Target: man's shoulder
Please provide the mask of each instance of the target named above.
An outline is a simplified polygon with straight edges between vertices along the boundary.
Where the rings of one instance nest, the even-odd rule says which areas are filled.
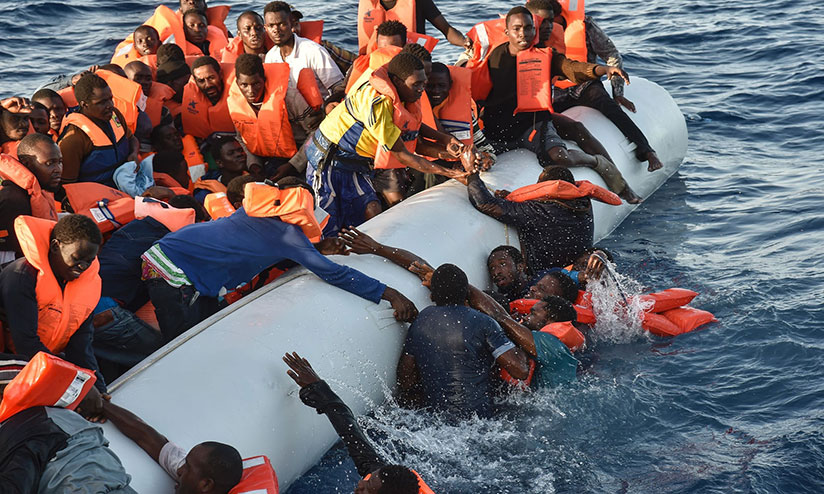
[[[0,280],[11,283],[16,288],[15,291],[19,291],[23,289],[28,285],[32,287],[36,286],[36,282],[38,271],[25,257],[21,257],[5,266],[0,273]]]

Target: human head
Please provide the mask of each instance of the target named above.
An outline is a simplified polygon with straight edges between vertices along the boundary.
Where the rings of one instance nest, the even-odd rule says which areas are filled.
[[[87,269],[91,266],[95,259],[102,241],[102,234],[93,219],[77,214],[70,214],[60,219],[51,231],[48,257],[50,266],[53,273],[58,279],[67,282],[75,280]]]
[[[32,102],[37,102],[43,104],[47,109],[49,113],[49,123],[50,127],[55,133],[59,133],[66,110],[65,104],[59,94],[51,89],[43,88],[34,93],[32,97]]]
[[[124,70],[127,78],[141,85],[144,96],[149,96],[153,82],[152,72],[149,66],[140,61],[132,61],[125,65]]]
[[[237,31],[246,52],[258,53],[265,50],[265,37],[264,20],[259,14],[250,10],[246,10],[237,18]]]
[[[49,135],[41,133],[34,133],[26,136],[20,142],[17,149],[18,158],[19,162],[35,175],[41,187],[46,191],[57,192],[60,186],[63,166],[61,150]]]
[[[175,91],[176,96],[182,96],[183,90],[189,79],[191,74],[191,69],[183,59],[171,58],[162,63],[158,63],[156,78],[157,82],[168,85]]]
[[[529,0],[525,6],[533,15],[540,17],[542,21],[539,28],[539,43],[542,44],[546,43],[551,37],[553,26],[553,21],[555,14],[552,0]]]
[[[199,45],[206,41],[208,30],[208,21],[206,16],[202,11],[194,10],[189,10],[183,16],[183,23],[184,33],[186,40],[195,45]]]
[[[228,200],[235,209],[239,209],[242,205],[243,200],[245,196],[245,188],[246,184],[256,181],[256,179],[251,175],[244,175],[233,178],[228,184],[226,194]]]
[[[387,465],[369,474],[356,485],[355,494],[418,494],[420,487],[417,476],[409,468],[399,465]]]
[[[382,48],[388,46],[393,46],[402,47],[406,44],[407,38],[407,29],[405,25],[399,21],[395,20],[382,22],[376,29],[376,42],[377,48]]]
[[[291,7],[286,2],[280,1],[274,1],[267,4],[264,8],[264,24],[267,34],[276,46],[281,46],[291,44],[294,38],[294,34],[292,30],[292,22]]]
[[[79,104],[81,113],[89,117],[104,121],[108,121],[112,117],[114,110],[114,106],[112,92],[105,80],[99,76],[93,73],[86,73],[79,79],[74,88],[74,94]]]
[[[206,210],[192,195],[184,194],[180,194],[169,199],[168,204],[173,207],[180,209],[184,209],[189,208],[195,210],[195,222],[202,222],[209,221],[211,218]]]
[[[32,108],[28,116],[30,122],[35,131],[42,134],[48,134],[50,129],[49,114],[47,107],[41,103],[37,102],[32,102],[31,104]]]
[[[150,138],[153,149],[158,152],[163,151],[173,151],[182,152],[183,148],[182,139],[177,129],[171,124],[157,126],[153,129]]]
[[[207,2],[204,0],[179,0],[179,8],[180,12],[187,12],[191,10],[195,10],[205,12],[207,8]]]
[[[512,246],[502,245],[492,250],[487,259],[487,266],[490,278],[499,292],[505,293],[516,285],[518,281],[526,278],[526,266],[522,254],[517,248]]]
[[[250,54],[240,54],[236,60],[235,66],[236,78],[236,83],[247,102],[251,105],[259,103],[263,100],[265,87],[265,73],[262,60],[258,56]]]
[[[233,173],[242,173],[246,168],[246,152],[234,136],[220,136],[213,140],[211,147],[211,151],[217,165],[221,169]]]
[[[218,442],[205,442],[197,445],[189,451],[183,464],[178,470],[178,482],[175,487],[175,494],[198,494],[202,493],[225,494],[240,482],[243,469],[241,457],[234,447]]]
[[[423,64],[425,73],[427,77],[430,75],[432,68],[432,58],[430,53],[421,45],[417,43],[408,43],[402,48],[401,53],[408,53],[418,58]]]
[[[518,53],[529,48],[535,36],[535,28],[532,14],[525,7],[517,6],[509,10],[506,17],[506,34],[509,40],[509,46],[510,52]]]
[[[157,51],[157,62],[158,66],[163,64],[171,60],[185,61],[185,56],[181,47],[176,44],[169,43],[167,44],[162,44]]]
[[[400,98],[403,103],[411,103],[417,101],[421,96],[425,88],[426,78],[423,63],[416,57],[407,53],[399,53],[387,64],[387,68],[391,81],[397,90]]]
[[[6,108],[0,107],[0,142],[11,141],[18,141],[28,134],[30,123],[29,118],[31,107],[27,104],[20,108],[16,108],[20,111],[13,111]]]
[[[293,33],[299,36],[301,35],[301,29],[300,20],[305,16],[299,11],[293,9],[291,13],[292,29]]]
[[[522,323],[531,330],[536,331],[550,323],[557,322],[576,321],[577,314],[571,301],[558,296],[547,296],[532,306],[530,312],[523,318]]]
[[[573,174],[568,168],[561,166],[547,166],[541,171],[537,183],[553,180],[559,180],[568,182],[574,184],[575,182]]]
[[[109,63],[111,64],[101,65],[98,70],[105,70],[113,73],[122,77],[127,77],[125,72],[122,67],[116,64]]]
[[[442,264],[433,273],[430,284],[431,298],[434,303],[439,306],[450,305],[463,305],[467,301],[469,292],[468,280],[465,273],[459,268],[452,264]]]
[[[164,173],[175,179],[183,188],[188,187],[190,180],[188,173],[188,166],[182,153],[177,151],[168,150],[158,152],[154,157],[152,161],[153,172]]]
[[[432,107],[437,106],[445,101],[448,96],[452,86],[452,79],[448,67],[444,64],[436,61],[432,66],[431,72],[427,75],[426,92]]]
[[[573,302],[577,299],[578,289],[574,281],[567,275],[559,271],[554,271],[544,275],[534,284],[529,289],[528,294],[530,299],[541,299],[551,295],[559,296]]]
[[[221,67],[219,62],[210,56],[202,56],[194,60],[191,67],[191,73],[195,83],[198,88],[209,100],[213,105],[218,103],[221,99],[225,88]]]
[[[141,25],[133,32],[133,41],[135,50],[142,56],[156,54],[161,44],[158,31],[152,26],[146,25]]]

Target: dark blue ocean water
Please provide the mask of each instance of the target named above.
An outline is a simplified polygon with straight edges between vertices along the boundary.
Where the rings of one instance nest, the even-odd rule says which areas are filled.
[[[596,346],[598,357],[576,386],[507,402],[510,412],[498,420],[473,422],[459,428],[432,423],[427,417],[383,406],[363,422],[393,461],[411,464],[441,493],[705,492],[824,493],[824,309],[824,216],[824,75],[820,58],[824,44],[824,8],[819,0],[732,0],[727,2],[652,0],[590,1],[589,10],[624,53],[626,70],[659,83],[673,95],[687,118],[690,135],[689,153],[679,172],[627,219],[603,244],[616,254],[618,269],[649,288],[686,287],[702,293],[692,304],[714,312],[721,322],[671,340],[636,338]],[[0,20],[0,95],[29,94],[53,75],[108,60],[116,43],[153,12],[153,5],[132,1],[30,1],[0,3],[4,14]],[[357,476],[343,449],[337,448],[293,487],[289,493],[351,492]],[[299,3],[306,17],[327,19],[327,38],[354,46],[356,1]],[[506,2],[438,2],[448,19],[462,31],[509,8]],[[435,57],[451,61],[458,51],[438,47]],[[231,2],[235,6],[230,21],[251,3]]]

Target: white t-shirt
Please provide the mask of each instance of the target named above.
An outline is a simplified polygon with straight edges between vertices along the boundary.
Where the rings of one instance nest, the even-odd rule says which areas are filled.
[[[188,452],[173,442],[169,441],[162,448],[159,454],[158,461],[159,464],[173,480],[179,480],[177,471],[184,463]]]
[[[280,47],[276,46],[269,50],[264,59],[265,63],[275,63],[284,62],[290,65],[290,79],[286,97],[286,104],[290,121],[300,120],[310,107],[297,89],[297,83],[300,71],[304,68],[310,68],[314,73],[322,98],[326,99],[331,93],[329,89],[344,79],[340,70],[326,50],[320,45],[310,40],[294,35],[294,47],[292,51],[285,59],[281,56]]]

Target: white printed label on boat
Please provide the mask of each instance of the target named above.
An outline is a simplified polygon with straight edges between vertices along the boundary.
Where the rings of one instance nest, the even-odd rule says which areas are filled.
[[[89,211],[97,223],[102,223],[108,220],[107,219],[107,218],[99,208],[91,208]]]
[[[81,371],[77,371],[76,375],[63,394],[60,398],[53,406],[64,408],[75,402],[79,396],[85,384],[91,376]]]

